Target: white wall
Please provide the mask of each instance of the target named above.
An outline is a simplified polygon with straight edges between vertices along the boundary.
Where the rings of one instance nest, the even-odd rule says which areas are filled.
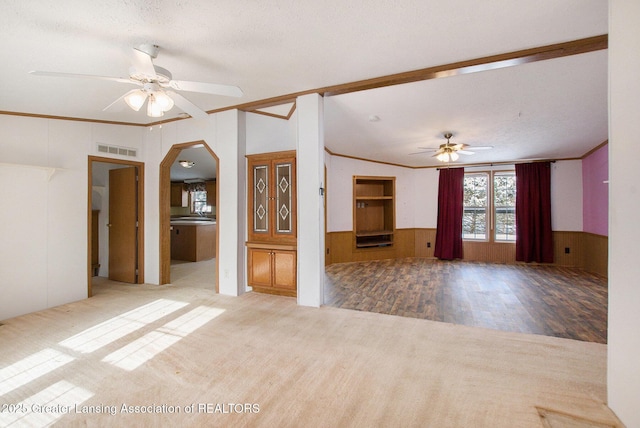
[[[328,164],[327,179],[328,192],[327,197],[327,232],[348,231],[353,230],[353,175],[374,176],[396,176],[396,228],[413,228],[415,213],[415,193],[416,189],[413,169],[336,156],[327,155],[331,158]]]
[[[296,145],[295,128],[291,127],[296,123],[297,116],[293,117],[288,120],[267,116],[262,114],[246,113],[246,155],[281,151],[296,150]]]
[[[210,116],[206,121],[187,120],[174,122],[152,128],[0,115],[0,194],[3,204],[0,214],[3,236],[0,244],[0,320],[86,298],[87,294],[87,261],[88,155],[145,162],[145,282],[155,284],[159,283],[159,164],[173,144],[204,140],[220,158],[219,185],[221,206],[218,210],[220,242],[219,266],[220,272],[220,293],[236,295],[244,290],[245,280],[244,238],[245,232],[245,132],[244,113],[233,110]],[[97,143],[135,148],[139,151],[136,158],[97,153]],[[47,170],[39,167],[59,168],[49,180]]]
[[[435,168],[413,169],[342,157],[327,155],[330,160],[328,170],[328,232],[352,231],[353,216],[352,175],[396,176],[396,228],[437,228],[437,207],[439,171]],[[552,201],[552,222],[553,230],[564,231],[582,231],[582,176],[581,161],[558,161],[552,165],[551,179]],[[486,167],[481,170],[491,169]]]
[[[416,228],[437,228],[437,213],[438,185],[439,171],[433,167],[427,169],[416,169],[413,173],[415,183],[413,196],[415,209],[414,212],[414,224]]]
[[[1,115],[0,120],[0,162],[25,166],[0,166],[0,196],[3,202],[0,219],[3,235],[0,246],[0,320],[85,298],[87,294],[87,235],[88,155],[97,153],[96,142],[140,148],[141,135],[140,128],[72,121]],[[57,168],[49,180],[47,171],[38,167]]]
[[[551,196],[552,218],[552,229],[555,231],[583,231],[583,209],[582,160],[573,160],[571,161],[559,161],[551,164]]]
[[[218,266],[219,270],[218,283],[220,294],[237,295],[245,290],[244,266],[245,206],[245,183],[243,178],[246,174],[244,156],[245,152],[244,115],[235,109],[208,116],[204,121],[191,119],[173,122],[145,131],[144,144],[146,166],[145,171],[145,282],[159,284],[159,165],[173,145],[203,140],[219,158],[218,177],[219,205],[217,209],[218,235],[219,243]]]
[[[640,208],[640,172],[637,149],[640,144],[640,122],[638,118],[640,94],[640,82],[637,71],[640,67],[640,32],[637,27],[640,20],[640,3],[636,0],[610,0],[609,67],[610,103],[609,167],[610,175],[609,200],[609,270],[608,369],[608,404],[627,427],[640,427],[640,412],[637,407],[640,394],[640,335],[637,330],[640,323],[640,265],[637,261],[637,247],[640,240],[640,226],[637,219]]]

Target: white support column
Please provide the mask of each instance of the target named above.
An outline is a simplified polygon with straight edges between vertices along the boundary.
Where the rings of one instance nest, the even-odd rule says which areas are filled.
[[[640,18],[640,3],[635,0],[610,0],[609,33],[609,232],[609,264],[608,369],[607,376],[608,404],[627,427],[640,427],[640,413],[637,408],[640,395],[640,368],[638,357],[640,350],[640,336],[637,331],[640,320],[640,286],[638,282],[640,268],[635,256],[640,238],[640,225],[637,218],[640,207],[640,172],[637,159],[637,148],[640,137],[640,123],[637,119],[640,95],[640,83],[638,79],[640,36],[637,25]]]
[[[245,195],[246,183],[244,178],[246,174],[245,149],[245,114],[236,110],[230,110],[216,114],[216,149],[220,162],[217,178],[220,192],[219,205],[216,210],[216,214],[219,221],[217,230],[219,242],[218,266],[220,270],[218,277],[220,294],[236,296],[243,293],[245,289],[245,246]]]
[[[324,143],[323,116],[323,98],[317,94],[310,94],[299,97],[296,102],[297,126],[297,216],[298,244],[297,248],[298,260],[298,305],[319,307],[323,302],[324,268]]]

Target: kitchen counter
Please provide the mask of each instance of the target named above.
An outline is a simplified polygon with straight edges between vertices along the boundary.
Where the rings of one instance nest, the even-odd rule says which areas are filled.
[[[170,223],[172,226],[175,225],[216,225],[216,221],[206,220],[171,220]]]
[[[171,259],[196,262],[210,259],[216,257],[216,243],[217,225],[215,221],[201,220],[171,220]]]

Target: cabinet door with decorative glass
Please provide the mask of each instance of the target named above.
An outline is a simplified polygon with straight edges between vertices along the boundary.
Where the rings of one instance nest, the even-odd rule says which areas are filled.
[[[296,242],[296,211],[295,152],[279,152],[270,154],[249,156],[249,230],[249,241],[262,242]]]

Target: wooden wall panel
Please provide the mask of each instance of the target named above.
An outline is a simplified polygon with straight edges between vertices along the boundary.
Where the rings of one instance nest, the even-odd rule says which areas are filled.
[[[328,264],[335,263],[409,257],[434,258],[436,229],[396,229],[393,248],[354,249],[353,235],[352,231],[338,232],[327,233]],[[554,264],[561,266],[576,267],[594,273],[607,276],[608,259],[608,237],[583,232],[565,231],[554,231],[553,235],[554,241]],[[511,264],[515,263],[515,243],[496,243],[465,241],[463,245],[463,259],[469,261],[478,261],[490,263],[502,263]],[[569,253],[565,253],[565,248],[569,248]],[[429,248],[426,243],[432,243]]]
[[[434,258],[434,253],[436,234],[436,229],[435,228],[431,229],[415,229],[415,246],[414,253],[415,257],[428,258]],[[426,245],[430,244],[429,247]]]
[[[554,249],[554,263],[559,266],[576,267],[582,268],[585,265],[584,260],[584,247],[583,232],[567,231],[553,231]],[[565,252],[568,247],[569,254]]]
[[[496,243],[485,242],[463,241],[463,259],[469,261],[477,261],[491,263],[515,263],[515,243],[504,242]]]
[[[587,271],[608,277],[608,237],[589,233],[583,233],[584,247],[584,264],[583,268]]]

